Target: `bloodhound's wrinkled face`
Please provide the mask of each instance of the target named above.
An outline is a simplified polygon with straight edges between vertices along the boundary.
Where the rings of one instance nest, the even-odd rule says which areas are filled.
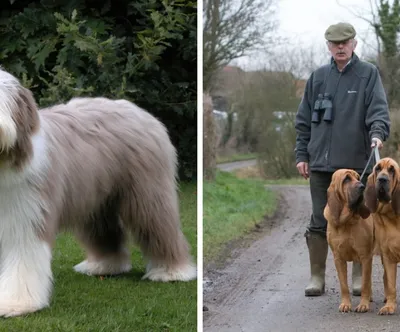
[[[399,172],[399,166],[397,162],[391,158],[383,158],[373,167],[373,172],[369,175],[365,192],[365,198],[367,206],[372,212],[376,211],[379,203],[387,204],[391,203],[393,209],[396,214],[400,214],[400,209]]]
[[[345,207],[352,212],[359,214],[363,219],[368,218],[369,212],[364,203],[364,197],[363,195],[365,187],[360,181],[360,177],[358,173],[350,169],[340,169],[335,172],[332,177],[331,183],[328,189],[328,205],[332,215],[335,219],[339,219],[342,211]]]

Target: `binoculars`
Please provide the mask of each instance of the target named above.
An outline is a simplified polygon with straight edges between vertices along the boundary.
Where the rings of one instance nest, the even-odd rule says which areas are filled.
[[[328,93],[324,93],[324,95],[320,94],[319,93],[318,98],[315,102],[314,109],[312,115],[312,122],[315,123],[320,123],[320,119],[323,112],[324,113],[323,118],[323,120],[327,122],[331,122],[332,120],[332,98],[330,94]]]

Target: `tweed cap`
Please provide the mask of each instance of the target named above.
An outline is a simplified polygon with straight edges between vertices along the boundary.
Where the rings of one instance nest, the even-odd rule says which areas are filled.
[[[353,38],[356,36],[356,32],[354,28],[351,24],[342,22],[335,24],[328,27],[325,33],[325,36],[326,40],[336,42],[345,41]]]

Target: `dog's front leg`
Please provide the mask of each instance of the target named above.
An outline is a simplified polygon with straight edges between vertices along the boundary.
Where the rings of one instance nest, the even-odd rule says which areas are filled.
[[[334,260],[340,284],[341,292],[341,303],[339,307],[339,311],[342,312],[350,312],[351,310],[351,305],[350,296],[347,277],[347,262],[338,258],[335,258]]]
[[[0,250],[1,265],[0,276],[0,316],[6,317],[17,316],[37,311],[49,305],[52,283],[51,260],[51,250],[50,245],[36,234],[34,227],[28,227],[19,232],[6,234],[3,232],[0,241],[1,245]]]
[[[388,292],[387,284],[388,285],[386,274],[386,269],[384,268],[383,255],[381,255],[381,261],[384,273],[383,271],[383,277],[384,291],[384,295],[385,295],[384,299],[384,303],[386,303],[387,302],[386,295]]]
[[[396,309],[396,290],[397,268],[397,262],[391,262],[386,256],[382,256],[382,260],[384,268],[384,278],[385,294],[386,304],[379,310],[378,315],[390,315],[395,313]]]
[[[372,293],[372,284],[371,280],[372,276],[372,256],[370,259],[364,260],[362,262],[362,282],[361,297],[360,304],[356,307],[355,311],[357,312],[361,312],[361,313],[369,311],[369,304],[371,299]]]

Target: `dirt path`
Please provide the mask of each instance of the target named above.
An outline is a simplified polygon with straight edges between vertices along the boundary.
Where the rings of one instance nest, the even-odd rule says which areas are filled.
[[[339,284],[330,251],[327,263],[326,294],[320,297],[308,298],[304,297],[304,288],[309,278],[308,252],[306,246],[304,235],[305,228],[308,222],[311,204],[308,186],[278,186],[273,188],[280,191],[282,195],[280,210],[281,212],[273,223],[274,227],[249,247],[235,251],[231,260],[221,269],[205,268],[204,303],[208,310],[204,312],[204,331],[234,331],[287,332],[312,331],[400,331],[400,307],[397,314],[392,316],[378,316],[377,312],[383,303],[382,267],[378,258],[374,259],[373,276],[373,300],[370,312],[362,314],[351,313],[345,314],[338,313],[339,299]],[[359,297],[353,297],[352,302],[354,308],[358,303]],[[351,286],[351,269],[348,270],[350,284]]]
[[[250,159],[252,160],[247,160],[232,162],[223,163],[217,164],[217,167],[222,170],[225,171],[232,171],[236,169],[243,168],[256,165],[257,164],[257,160],[255,159]]]

